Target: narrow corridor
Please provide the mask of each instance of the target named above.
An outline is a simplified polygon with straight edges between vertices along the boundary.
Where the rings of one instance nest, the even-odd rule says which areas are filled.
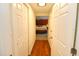
[[[50,47],[48,41],[49,40],[36,40],[36,41],[32,50],[31,55],[32,56],[50,56]]]
[[[68,56],[75,55],[79,56],[79,4],[75,3],[71,4],[72,3],[44,3],[44,6],[40,6],[40,3],[10,3],[12,4],[6,3],[8,4],[4,3],[1,3],[0,6],[0,56],[29,56],[27,55],[34,56]],[[75,49],[75,53],[73,53],[74,50]],[[73,49],[71,48],[75,48]]]

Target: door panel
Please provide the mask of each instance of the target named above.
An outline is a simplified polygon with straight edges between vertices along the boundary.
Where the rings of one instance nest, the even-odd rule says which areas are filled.
[[[67,55],[71,55],[70,51],[73,46],[74,35],[75,27],[76,14],[76,10],[77,4],[61,4],[63,5],[59,4],[55,4],[52,9],[53,12],[51,13],[49,21],[50,25],[49,23],[49,37],[49,42],[51,42],[50,46],[51,44],[51,52],[52,50],[51,55],[61,55],[66,56]],[[50,38],[50,37],[54,37],[52,38]],[[52,29],[52,33],[51,31]],[[54,50],[54,54],[53,52]]]
[[[28,55],[28,17],[27,19],[28,15],[28,8],[24,6],[26,5],[21,4],[13,4],[13,28],[14,42],[14,55]]]

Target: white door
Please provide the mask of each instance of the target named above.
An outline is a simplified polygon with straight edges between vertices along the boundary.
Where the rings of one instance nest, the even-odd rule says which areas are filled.
[[[12,5],[13,11],[13,31],[14,45],[14,55],[24,55],[22,56],[27,55],[28,55],[28,8],[23,4],[14,4]]]
[[[51,55],[65,55],[63,56],[71,55],[70,51],[71,53],[71,50],[72,46],[73,48],[74,34],[75,28],[76,14],[76,10],[77,4],[64,4],[60,3],[62,4],[54,4],[53,8],[52,9],[52,14],[51,12],[49,19],[50,17],[49,21],[50,25],[49,23],[49,40],[51,48]]]

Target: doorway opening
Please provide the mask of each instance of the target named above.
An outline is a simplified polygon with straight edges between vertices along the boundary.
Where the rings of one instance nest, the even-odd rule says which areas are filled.
[[[47,40],[48,34],[48,16],[37,16],[36,19],[36,39],[39,40]]]
[[[33,48],[32,51],[31,55],[34,56],[50,56],[50,47],[48,41],[48,16],[36,16],[36,40]]]

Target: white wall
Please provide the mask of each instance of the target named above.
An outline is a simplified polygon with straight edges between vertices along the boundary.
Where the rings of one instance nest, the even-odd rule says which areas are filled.
[[[27,5],[29,8],[29,55],[30,55],[35,42],[36,38],[36,20],[34,12],[30,6],[31,5]]]
[[[48,26],[49,26],[48,34],[48,38],[51,48],[51,55],[56,55],[54,56],[59,55],[65,55],[63,56],[71,55],[70,51],[73,46],[74,34],[75,29],[74,31],[75,27],[75,23],[76,17],[76,4],[56,4],[52,7],[52,11],[50,12],[49,21],[48,20],[49,24]]]
[[[10,10],[10,6],[9,5],[11,4],[7,4],[1,3],[0,6],[0,55],[8,55],[12,54],[12,38],[11,25],[11,15],[10,12],[11,14]]]
[[[37,20],[43,19],[42,20],[48,19],[48,16],[36,16]]]
[[[46,12],[47,13],[38,13],[40,12],[34,14],[37,16],[47,16],[50,15]]]

